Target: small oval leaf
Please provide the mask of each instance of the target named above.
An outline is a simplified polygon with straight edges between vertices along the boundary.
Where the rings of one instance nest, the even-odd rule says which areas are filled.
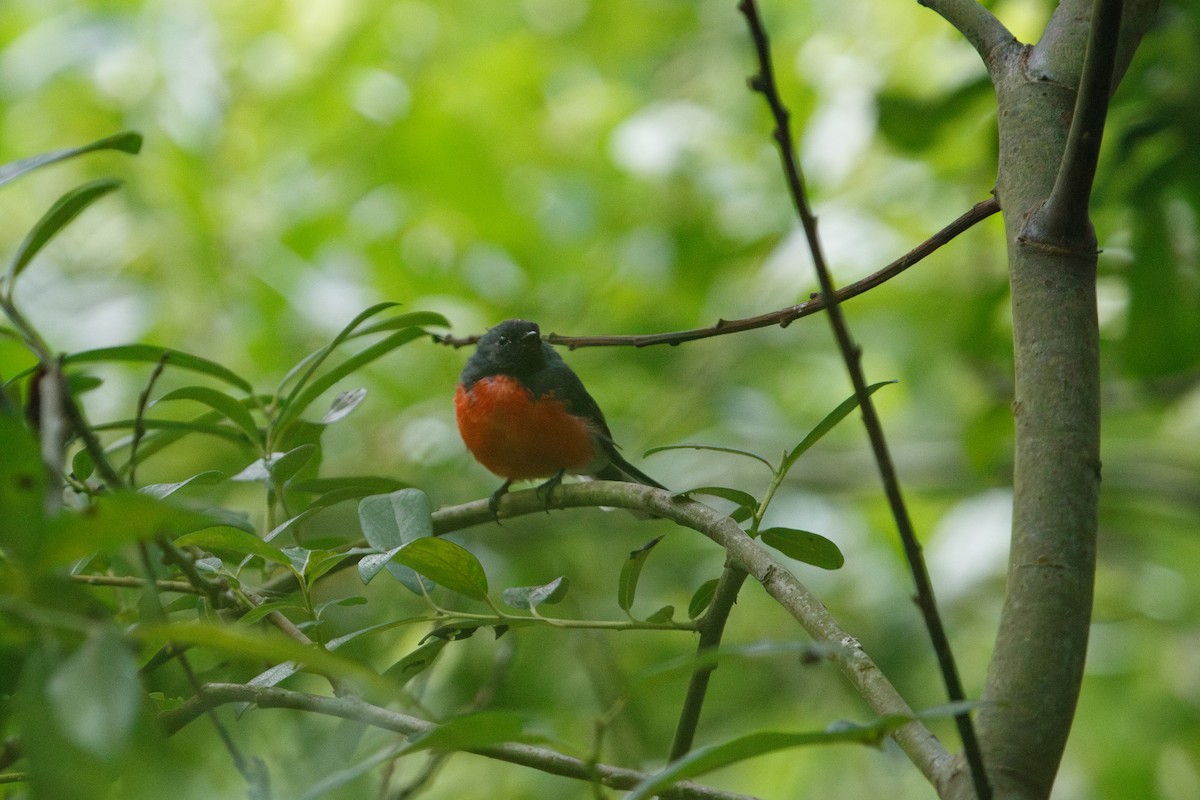
[[[502,601],[511,607],[524,610],[535,608],[542,604],[554,604],[565,598],[569,587],[569,580],[564,577],[560,577],[548,583],[540,586],[516,587],[505,589],[502,593]]]
[[[476,557],[463,547],[447,540],[430,537],[424,537],[405,544],[394,553],[393,559],[450,590],[455,591],[477,600],[484,600],[488,591],[488,582],[482,566]]]
[[[837,545],[824,537],[808,531],[778,527],[760,531],[761,540],[765,543],[791,558],[828,570],[839,569],[844,563],[844,557]]]
[[[234,528],[220,527],[193,532],[175,539],[176,545],[197,547],[206,551],[231,551],[237,554],[259,556],[268,561],[284,565],[291,565],[291,560],[285,552],[252,534]]]
[[[364,387],[339,393],[322,419],[323,423],[330,424],[343,418],[353,411],[366,397],[367,391]]]

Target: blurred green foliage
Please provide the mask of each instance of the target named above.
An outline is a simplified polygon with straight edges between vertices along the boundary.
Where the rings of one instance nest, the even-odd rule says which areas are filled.
[[[75,186],[114,175],[125,181],[53,238],[24,269],[12,298],[56,353],[148,343],[208,358],[247,382],[203,381],[254,413],[293,367],[378,301],[443,315],[458,336],[518,314],[561,334],[662,332],[770,310],[803,300],[816,285],[785,194],[764,111],[745,86],[751,51],[733,1],[309,2],[10,0],[0,18],[0,164],[135,129],[146,137],[137,159],[105,150],[46,168],[0,189],[0,241],[7,262],[48,207]],[[1100,289],[1105,383],[1104,483],[1096,624],[1079,713],[1056,792],[1057,799],[1200,796],[1200,551],[1200,247],[1200,97],[1195,88],[1200,9],[1182,0],[1165,7],[1116,96],[1093,212],[1102,248]],[[994,102],[975,54],[946,24],[916,3],[764,3],[783,94],[790,105],[834,274],[842,284],[880,268],[989,193],[995,170]],[[846,308],[870,380],[899,379],[877,396],[970,694],[981,688],[1002,591],[1011,463],[1011,361],[1002,234],[995,218]],[[46,797],[119,797],[242,797],[246,786],[204,719],[162,742],[149,718],[193,693],[172,665],[133,681],[154,647],[132,648],[120,634],[156,611],[140,590],[80,586],[8,543],[16,535],[34,549],[49,530],[35,440],[4,413],[0,496],[9,561],[0,565],[6,609],[0,632],[0,735],[20,732]],[[415,485],[438,507],[488,495],[497,482],[467,456],[455,432],[450,397],[465,354],[417,337],[344,374],[273,442],[255,442],[228,401],[195,392],[197,376],[170,364],[155,384],[138,485],[169,485],[213,470],[251,480],[193,481],[171,491],[198,511],[225,510],[223,530],[268,531],[285,521],[279,510]],[[587,758],[603,717],[602,760],[648,768],[666,756],[685,681],[654,683],[642,674],[693,651],[689,633],[523,629],[432,645],[434,663],[411,667],[429,626],[401,626],[347,640],[333,661],[412,673],[397,704],[442,719],[475,706],[518,713],[558,747]],[[850,392],[824,320],[813,316],[789,326],[660,349],[583,349],[569,355],[632,458],[649,447],[693,440],[775,456],[788,450]],[[853,417],[796,462],[763,525],[816,531],[837,543],[847,562],[837,573],[793,566],[919,709],[944,700],[864,439]],[[453,537],[476,557],[494,587],[540,587],[564,575],[571,587],[553,615],[618,620],[617,584],[630,551],[666,532],[639,575],[635,615],[688,606],[694,592],[721,571],[722,554],[703,538],[616,514],[574,511],[468,530]],[[866,711],[835,671],[770,648],[717,670],[697,743],[718,743],[759,730],[810,731]],[[320,555],[361,532],[353,501],[328,506],[280,535],[318,555],[293,568],[316,578],[309,607],[278,606],[322,642],[424,612],[422,600],[394,580],[363,580]],[[713,784],[763,796],[933,796],[895,748],[787,750],[704,777]],[[294,797],[395,739],[313,714],[220,711],[242,752],[263,759],[277,797]],[[441,767],[425,796],[469,797],[484,780],[493,797],[591,797],[588,786],[460,754]],[[80,398],[107,445],[130,433],[137,405],[162,347],[144,361],[67,363],[68,374],[103,380]],[[761,496],[771,476],[756,463],[713,452],[674,450],[646,458],[645,469],[674,489],[719,484]],[[797,628],[751,585],[732,614],[729,643],[794,642]],[[199,680],[246,681],[271,665],[266,655],[198,637],[192,660]],[[139,576],[133,531],[114,531],[85,571]],[[1021,38],[1037,35],[1049,3],[1011,0],[990,4]],[[204,414],[229,433],[155,448],[170,424]],[[27,348],[0,335],[0,378],[6,381],[35,365]],[[216,612],[200,597],[164,593],[167,613],[207,619]],[[318,422],[340,390],[368,390],[344,421]],[[381,781],[376,769],[323,796],[370,797]],[[413,781],[426,764],[414,755],[396,763],[393,786]],[[323,372],[390,334],[337,347]],[[316,691],[328,688],[304,673],[285,684]],[[440,603],[478,611],[469,601],[439,594]]]

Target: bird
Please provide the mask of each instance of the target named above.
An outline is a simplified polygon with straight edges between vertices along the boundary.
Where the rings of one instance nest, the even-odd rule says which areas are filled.
[[[634,482],[662,489],[666,488],[627,461],[618,450],[601,409],[577,375],[550,345],[542,340],[539,325],[526,319],[510,319],[493,326],[478,340],[476,350],[466,362],[455,392],[456,422],[465,445],[479,463],[505,481],[489,498],[489,509],[496,515],[499,502],[514,481],[546,479],[538,489],[547,499],[566,473],[588,478]]]

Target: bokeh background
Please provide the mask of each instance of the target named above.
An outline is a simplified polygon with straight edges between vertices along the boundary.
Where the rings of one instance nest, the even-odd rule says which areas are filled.
[[[560,334],[659,333],[767,311],[804,300],[816,282],[784,188],[762,101],[746,89],[753,53],[733,0],[307,1],[245,3],[232,0],[6,0],[0,19],[0,163],[133,128],[147,137],[137,158],[107,152],[42,171],[0,191],[0,244],[10,253],[47,206],[74,184],[111,174],[127,183],[75,222],[24,274],[15,299],[59,351],[146,340],[228,364],[265,391],[366,306],[385,299],[445,314],[459,336],[520,315]],[[1200,294],[1199,13],[1193,0],[1169,2],[1117,94],[1093,211],[1102,247],[1100,288],[1104,370],[1104,484],[1096,610],[1087,678],[1055,798],[1200,797]],[[939,18],[912,1],[764,2],[763,8],[829,258],[840,284],[876,271],[989,194],[995,173],[995,99],[974,51]],[[876,395],[969,690],[980,691],[1001,600],[1011,502],[1011,351],[1002,229],[997,217],[845,308],[870,380],[899,380]],[[585,348],[566,355],[601,404],[626,454],[674,489],[721,483],[762,495],[769,474],[755,461],[703,451],[640,456],[649,447],[690,441],[745,449],[776,459],[851,391],[821,316],[791,325],[662,349]],[[415,691],[431,714],[453,714],[489,685],[495,707],[523,710],[561,747],[589,753],[595,721],[625,697],[605,736],[605,759],[640,766],[665,757],[684,682],[645,683],[643,672],[692,652],[690,636],[536,631],[458,643]],[[919,708],[944,701],[861,427],[853,416],[801,460],[773,504],[769,522],[817,531],[837,542],[848,558],[840,572],[793,566]],[[667,534],[644,573],[639,612],[686,604],[696,586],[720,572],[721,553],[692,533],[597,511],[528,518],[457,537],[485,562],[494,585],[528,585],[567,575],[574,586],[564,614],[617,619],[616,576],[629,550]],[[469,458],[456,434],[450,397],[467,352],[423,342],[400,349],[345,384],[369,389],[365,403],[325,435],[323,474],[386,474],[425,489],[437,506],[487,495],[497,482]],[[783,648],[718,670],[698,740],[703,745],[756,729],[808,730],[870,714],[829,667],[807,667]],[[768,797],[934,796],[897,751],[842,747],[769,756],[713,775],[712,783]],[[255,712],[233,727],[243,747],[266,758],[280,796],[295,796],[353,759],[361,731],[282,712]],[[462,755],[449,761],[424,796],[588,797],[590,788]],[[238,792],[238,779],[208,728],[196,723],[177,738],[178,763],[143,765],[171,775],[179,797]],[[729,624],[732,643],[802,642],[795,625],[748,585]],[[149,371],[103,369],[104,386],[86,396],[92,421],[129,417]],[[177,480],[208,468],[237,472],[237,453],[218,445],[183,450],[148,465],[142,480]],[[418,602],[395,583],[370,586],[370,605],[345,610],[345,626],[411,614]],[[1035,39],[1053,4],[1030,0],[988,3],[1022,41]],[[11,376],[31,363],[14,342],[0,338],[0,375]],[[383,663],[410,650],[423,631],[372,644]],[[367,797],[379,784],[375,773],[329,796]],[[330,595],[364,592],[349,573],[331,582]],[[220,501],[258,513],[252,497],[231,493]],[[353,526],[352,506],[325,524]]]

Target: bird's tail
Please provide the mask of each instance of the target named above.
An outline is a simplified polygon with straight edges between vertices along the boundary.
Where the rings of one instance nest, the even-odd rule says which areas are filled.
[[[631,464],[614,449],[609,453],[610,463],[592,477],[597,479],[622,481],[638,483],[665,490],[667,488]]]

